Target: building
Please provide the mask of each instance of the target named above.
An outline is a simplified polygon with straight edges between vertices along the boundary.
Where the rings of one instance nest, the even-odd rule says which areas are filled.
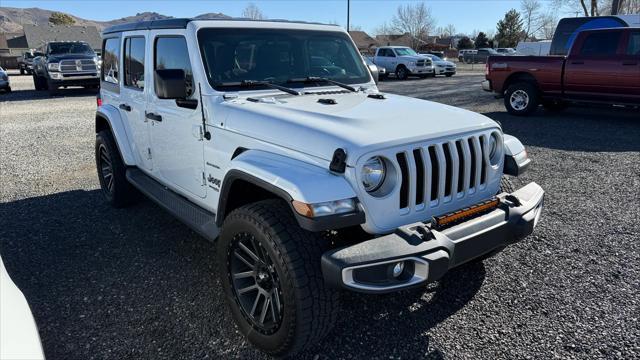
[[[55,41],[83,41],[87,43],[98,53],[101,51],[101,37],[97,28],[93,26],[57,26],[49,24],[43,25],[24,24],[23,27],[25,40],[29,49],[35,49],[39,48],[48,42]]]
[[[350,35],[354,41],[360,53],[365,54],[373,54],[375,50],[379,45],[378,41],[363,31],[349,31]]]

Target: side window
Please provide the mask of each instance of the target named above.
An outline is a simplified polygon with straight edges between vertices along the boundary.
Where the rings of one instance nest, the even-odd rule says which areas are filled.
[[[145,45],[145,39],[142,37],[131,37],[125,39],[124,48],[124,78],[125,86],[131,87],[139,89],[144,89],[144,81]]]
[[[103,45],[103,61],[101,71],[101,76],[102,80],[111,83],[118,84],[119,68],[118,70],[119,64],[120,51],[119,53],[120,38],[109,38],[104,40]]]
[[[187,96],[191,96],[193,93],[193,75],[191,67],[187,45],[185,38],[181,36],[167,36],[165,37],[157,37],[155,43],[155,49],[154,70],[173,69],[182,69],[185,73],[187,89]]]
[[[631,32],[629,35],[629,41],[627,46],[626,53],[628,55],[636,55],[636,56],[640,55],[640,32]]]
[[[608,31],[604,32],[597,32],[588,35],[584,41],[580,50],[580,55],[585,56],[606,56],[615,55],[618,46],[621,33],[620,31]]]

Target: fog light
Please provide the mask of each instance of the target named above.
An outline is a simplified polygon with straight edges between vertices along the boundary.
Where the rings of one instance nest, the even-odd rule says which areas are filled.
[[[393,276],[397,278],[397,277],[401,275],[404,270],[404,261],[402,262],[397,262],[393,268]]]

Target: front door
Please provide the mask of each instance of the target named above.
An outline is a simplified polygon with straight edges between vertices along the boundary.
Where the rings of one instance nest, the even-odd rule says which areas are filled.
[[[627,32],[627,37],[624,41],[624,53],[620,60],[621,63],[619,68],[621,73],[621,79],[619,85],[624,91],[624,100],[635,103],[640,103],[640,29],[635,29],[635,30]]]
[[[145,57],[146,47],[145,32],[130,33],[124,38],[122,43],[123,79],[119,109],[131,129],[133,147],[138,157],[138,163],[139,167],[149,171],[153,169],[153,164],[151,156],[150,139],[150,123],[145,117],[148,89],[146,89],[146,79],[149,78],[145,72],[147,58]]]
[[[151,150],[154,166],[154,174],[172,187],[176,191],[184,194],[205,197],[206,193],[206,183],[204,175],[203,142],[201,135],[201,114],[199,110],[178,106],[175,99],[160,99],[157,95],[154,82],[154,91],[149,93],[150,100],[147,110],[146,116],[151,126],[151,132],[152,146]],[[153,47],[153,70],[172,69],[182,69],[186,76],[188,99],[195,98],[193,75],[187,43],[184,36],[165,30],[152,31],[150,38],[154,38]]]
[[[600,31],[589,34],[579,43],[575,43],[571,53],[566,60],[564,86],[565,96],[576,99],[595,100],[606,100],[617,99],[622,93],[618,85],[621,80],[620,68],[621,64],[618,52],[622,32],[617,30]]]

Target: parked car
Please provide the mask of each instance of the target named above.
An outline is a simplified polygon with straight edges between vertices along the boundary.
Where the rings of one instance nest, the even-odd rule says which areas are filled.
[[[567,57],[557,56],[518,56],[492,57],[487,65],[486,80],[482,83],[483,89],[494,92],[500,96],[504,96],[505,108],[513,115],[526,115],[534,112],[540,103],[550,110],[558,110],[573,102],[587,102],[629,105],[636,106],[640,105],[640,29],[636,28],[609,29],[584,31],[579,33]]]
[[[512,55],[516,54],[516,50],[512,48],[496,48],[495,51],[501,54],[508,55]]]
[[[484,258],[532,233],[542,210],[544,190],[533,182],[515,191],[505,175],[518,176],[531,163],[521,142],[503,133],[499,124],[483,115],[425,100],[380,93],[347,31],[339,26],[289,22],[170,19],[117,25],[104,30],[101,103],[95,115],[95,158],[101,190],[107,202],[118,208],[133,203],[140,191],[210,241],[216,241],[217,275],[238,330],[257,348],[271,355],[288,356],[318,343],[337,321],[341,292],[387,293],[433,282],[458,265]],[[316,77],[309,57],[325,56],[343,70],[330,77]]]
[[[363,57],[376,83],[378,83],[378,81],[383,81],[386,77],[386,69],[382,67],[379,67],[373,63],[372,58],[368,56]]]
[[[459,62],[464,62],[464,55],[467,54],[473,54],[477,53],[477,50],[471,49],[466,49],[462,50],[459,50],[458,54],[458,58]]]
[[[85,42],[58,42],[50,42],[43,46],[42,56],[39,56],[34,59],[33,79],[36,90],[48,90],[52,94],[57,93],[59,87],[65,88],[68,86],[82,86],[86,88],[97,88],[100,82],[98,73],[99,69],[98,57],[90,45]]]
[[[411,76],[417,76],[423,78],[430,76],[435,76],[435,68],[430,59],[426,59],[417,53],[412,48],[401,46],[389,46],[377,48],[373,61],[378,67],[384,67],[387,73],[394,73],[399,80],[404,80]]]
[[[0,67],[0,89],[5,91],[7,92],[11,92],[10,80],[7,71]]]
[[[435,75],[444,75],[451,78],[456,72],[457,65],[452,62],[446,61],[435,55],[429,54],[421,54],[424,56],[430,58],[433,63],[435,67]]]
[[[443,60],[447,61],[447,59],[445,53],[442,51],[427,51],[425,54],[435,55],[436,56]]]
[[[44,355],[36,323],[32,314],[30,307],[23,294],[12,280],[7,272],[1,257],[0,259],[0,359],[23,359],[44,360]]]
[[[42,53],[38,52],[33,52],[29,51],[31,52],[24,52],[22,56],[18,58],[18,65],[20,72],[21,75],[27,74],[31,75],[33,68],[33,62],[34,58],[42,55]]]
[[[474,53],[465,53],[463,61],[468,64],[475,63],[486,63],[488,58],[491,56],[501,56],[504,54],[499,53],[495,50],[491,48],[480,48]]]

